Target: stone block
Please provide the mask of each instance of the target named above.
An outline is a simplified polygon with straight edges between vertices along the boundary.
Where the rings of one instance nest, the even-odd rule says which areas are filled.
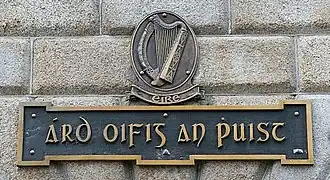
[[[303,100],[312,100],[312,115],[313,137],[314,161],[314,166],[281,166],[280,163],[277,163],[266,173],[265,180],[297,179],[311,180],[314,179],[329,179],[330,175],[330,152],[329,148],[330,140],[330,115],[329,111],[330,105],[330,95],[298,95],[296,99]]]
[[[195,31],[196,34],[226,34],[228,27],[228,8],[227,1],[223,0],[195,0],[191,1],[187,0],[181,1],[172,0],[162,1],[161,0],[151,1],[136,0],[132,1],[112,0],[104,0],[103,3],[102,16],[103,20],[102,25],[102,34],[117,35],[131,35],[134,29],[142,19],[145,16],[155,11],[164,10],[173,11],[185,19]]]
[[[299,67],[299,76],[300,92],[330,92],[330,60],[329,62],[330,56],[330,36],[303,36],[298,38],[298,56],[297,56]]]
[[[277,104],[282,100],[287,100],[294,99],[294,96],[286,95],[264,95],[254,96],[256,95],[247,96],[241,95],[243,96],[224,96],[206,95],[204,100],[199,100],[201,101],[196,102],[196,105],[216,105],[220,106],[225,105],[253,105],[251,106],[258,105],[268,105]]]
[[[194,179],[196,172],[196,168],[191,166],[135,166],[134,173],[135,176],[134,179],[153,180],[155,179],[160,180],[169,180],[167,179],[176,180],[189,180]]]
[[[69,106],[67,107],[74,106],[107,106],[124,105],[125,98],[122,96],[113,96],[101,95],[95,96],[92,95],[88,96],[32,96],[36,102],[50,102],[52,105],[57,106]]]
[[[200,65],[195,77],[195,83],[200,84],[206,91],[206,93],[288,93],[296,91],[295,72],[294,45],[293,40],[289,37],[278,36],[274,37],[202,37],[198,39],[200,44]]]
[[[29,179],[33,180],[42,179],[61,179],[60,167],[55,165],[50,168],[29,168],[31,167],[24,168],[20,168],[16,167],[15,162],[16,162],[17,138],[18,113],[18,106],[20,102],[26,102],[31,100],[26,97],[0,97],[0,150],[0,161],[1,165],[0,170],[0,179]]]
[[[276,1],[272,0],[262,0],[258,1],[252,0],[237,0],[231,1],[232,27],[233,34],[251,34],[258,33],[262,34],[287,33],[326,33],[330,32],[330,1],[326,0],[309,0],[305,1],[289,0],[280,0]]]
[[[0,95],[27,94],[29,93],[30,75],[30,43],[29,39],[25,38],[0,38]]]
[[[130,82],[127,80],[132,78],[133,72],[130,68],[130,39],[119,37],[90,37],[86,38],[43,38],[35,40],[34,52],[33,75],[33,93],[36,94],[123,94],[129,90]]]
[[[130,38],[119,36],[121,37],[99,37],[77,38],[42,38],[35,41],[34,51],[33,72],[33,94],[123,94],[130,89],[131,81],[135,81],[133,72],[130,67],[131,65],[130,54]],[[199,68],[194,79],[195,83],[200,84],[209,93],[287,93],[296,92],[295,67],[293,44],[293,40],[288,37],[201,37],[197,39],[200,43],[200,63]]]
[[[79,0],[63,1],[23,0],[2,0],[0,3],[0,35],[3,36],[67,36],[90,35],[99,35],[99,0]]]
[[[258,161],[206,161],[202,167],[200,174],[200,180],[219,180],[217,179],[226,180],[258,180],[262,179],[264,173],[268,166],[271,166],[271,163],[267,161],[262,161],[264,162]]]

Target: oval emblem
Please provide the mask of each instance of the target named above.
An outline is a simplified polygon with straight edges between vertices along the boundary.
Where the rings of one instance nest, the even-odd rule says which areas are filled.
[[[163,11],[158,11],[146,16],[139,24],[134,32],[131,44],[131,51],[132,65],[134,72],[138,79],[132,87],[131,96],[137,97],[148,102],[158,104],[170,104],[182,102],[200,95],[198,86],[192,84],[192,78],[196,70],[198,57],[198,48],[196,38],[194,33],[187,23],[180,17],[173,12]]]

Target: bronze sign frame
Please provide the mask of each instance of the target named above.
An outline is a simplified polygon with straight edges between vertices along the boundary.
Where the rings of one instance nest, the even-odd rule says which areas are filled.
[[[112,160],[116,161],[129,160],[135,160],[137,165],[195,165],[195,160],[280,160],[281,164],[292,165],[313,165],[313,153],[312,130],[312,123],[311,102],[306,100],[285,100],[276,105],[250,106],[176,106],[167,106],[163,107],[157,106],[119,106],[97,107],[54,107],[49,103],[21,103],[19,110],[18,139],[17,146],[17,166],[46,166],[50,165],[50,161],[75,160]],[[292,105],[297,104],[306,106],[307,145],[308,159],[286,159],[286,155],[267,155],[257,154],[249,155],[251,154],[239,155],[190,155],[188,160],[143,160],[140,155],[59,155],[45,156],[44,161],[22,161],[23,141],[24,119],[24,106],[46,106],[46,111],[95,111],[99,110],[106,111],[130,110],[139,111],[168,110],[182,110],[180,111],[189,110],[232,110],[246,110],[250,111],[257,110],[283,110],[286,104]]]

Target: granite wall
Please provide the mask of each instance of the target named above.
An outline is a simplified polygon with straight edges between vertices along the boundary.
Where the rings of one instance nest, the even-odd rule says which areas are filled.
[[[115,0],[0,0],[0,169],[0,179],[164,179],[254,179],[258,180],[287,179],[313,179],[317,180],[330,179],[330,9],[330,0],[166,0],[133,0],[129,1]],[[29,167],[19,168],[15,166],[18,116],[18,103],[23,102],[51,102],[55,105],[75,106],[108,105],[130,105],[125,93],[130,90],[131,80],[135,78],[130,68],[129,48],[132,32],[139,21],[150,12],[161,9],[173,11],[182,16],[193,28],[197,35],[197,39],[200,46],[200,63],[193,82],[202,86],[206,93],[205,99],[197,103],[205,105],[254,105],[277,104],[279,100],[290,99],[306,99],[312,101],[314,154],[315,162],[314,166],[283,166],[277,161],[198,161],[196,166],[136,166],[134,162],[120,161],[52,162],[50,167]]]

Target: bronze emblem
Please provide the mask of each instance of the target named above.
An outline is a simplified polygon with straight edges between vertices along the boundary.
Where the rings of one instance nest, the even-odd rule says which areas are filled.
[[[198,57],[198,48],[196,38],[194,32],[182,18],[172,12],[164,11],[159,11],[151,14],[143,19],[135,30],[131,44],[131,49],[132,65],[138,80],[132,87],[130,96],[139,98],[145,101],[156,104],[172,104],[182,102],[201,95],[198,86],[192,84],[192,79],[196,70]]]

